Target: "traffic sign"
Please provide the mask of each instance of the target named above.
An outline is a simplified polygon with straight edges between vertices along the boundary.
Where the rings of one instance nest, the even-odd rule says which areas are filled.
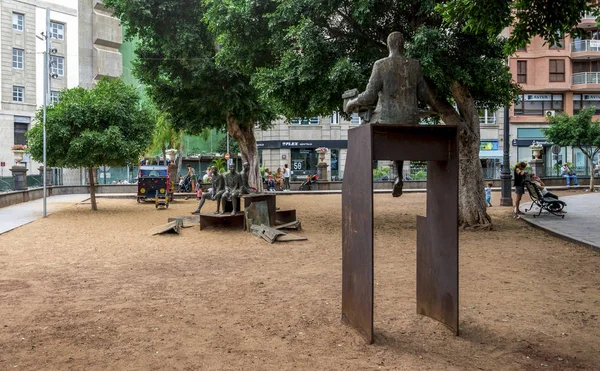
[[[6,165],[6,163],[4,162],[0,162],[0,167],[5,167]]]
[[[228,160],[230,159],[230,154],[228,153],[225,154],[225,159]]]

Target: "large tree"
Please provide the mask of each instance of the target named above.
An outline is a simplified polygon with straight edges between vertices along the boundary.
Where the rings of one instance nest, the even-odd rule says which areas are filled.
[[[92,210],[97,210],[93,168],[104,165],[111,166],[123,166],[126,162],[137,163],[141,155],[150,143],[153,124],[150,111],[139,104],[139,98],[136,90],[119,79],[103,79],[93,88],[89,90],[80,87],[66,90],[62,92],[60,101],[48,107],[46,121],[47,151],[47,166],[68,168],[83,167],[88,168]],[[29,149],[33,158],[39,162],[43,161],[43,112],[41,108],[36,115],[37,125],[27,132]]]
[[[104,4],[114,10],[116,15],[126,27],[128,37],[136,36],[139,42],[136,52],[137,60],[134,64],[134,71],[137,78],[148,87],[147,91],[155,102],[170,113],[174,125],[196,135],[206,128],[227,128],[228,132],[239,144],[243,160],[250,163],[249,183],[262,191],[262,183],[259,169],[258,154],[254,132],[256,126],[267,130],[276,117],[270,105],[258,101],[259,92],[250,84],[253,69],[243,68],[220,62],[217,55],[220,43],[215,32],[210,29],[206,19],[208,6],[201,0],[105,0]],[[269,52],[265,49],[264,53],[257,54],[247,64],[255,65],[263,59],[269,60]],[[257,34],[267,31],[256,27],[253,32]],[[258,51],[262,45],[254,45]]]
[[[570,146],[580,149],[588,159],[590,174],[590,191],[594,191],[594,159],[598,160],[597,156],[600,152],[600,122],[592,120],[596,109],[593,107],[582,110],[576,115],[569,116],[563,113],[556,116],[549,117],[550,128],[543,130],[548,140],[555,144],[562,146]]]
[[[207,19],[220,36],[224,48],[218,53],[222,61],[234,65],[252,57],[257,36],[249,31],[255,23],[265,23],[270,32],[267,41],[259,41],[258,45],[268,45],[275,60],[257,70],[252,81],[261,92],[261,99],[272,104],[281,113],[288,117],[324,115],[334,110],[341,110],[341,92],[354,87],[365,89],[374,61],[387,56],[386,39],[390,32],[401,31],[408,42],[407,49],[409,56],[419,59],[428,82],[431,107],[445,123],[460,126],[460,156],[459,219],[462,226],[490,228],[492,222],[486,212],[483,188],[483,175],[478,156],[480,146],[478,108],[487,108],[493,110],[511,101],[517,90],[506,65],[502,41],[446,25],[434,9],[435,1],[382,0],[378,1],[344,1],[281,0],[272,2],[276,7],[273,12],[258,14],[265,6],[251,1],[231,1],[209,0],[211,17]]]

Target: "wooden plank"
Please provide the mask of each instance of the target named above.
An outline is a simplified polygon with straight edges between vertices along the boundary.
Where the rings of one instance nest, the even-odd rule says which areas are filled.
[[[301,230],[301,224],[299,220],[296,220],[294,221],[276,226],[274,228],[279,230],[280,229],[292,229]]]
[[[177,220],[168,223],[164,225],[158,226],[153,228],[149,231],[151,235],[161,234],[168,233],[175,233],[179,234],[180,232],[180,226],[177,221]]]
[[[281,235],[276,238],[276,241],[279,242],[300,241],[307,240],[309,239],[307,237],[290,234],[285,234],[287,235]]]

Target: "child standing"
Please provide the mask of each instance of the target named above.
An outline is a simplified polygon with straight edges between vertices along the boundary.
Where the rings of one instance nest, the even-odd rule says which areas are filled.
[[[492,183],[487,183],[487,187],[485,189],[485,195],[486,203],[487,207],[492,207],[491,200]]]

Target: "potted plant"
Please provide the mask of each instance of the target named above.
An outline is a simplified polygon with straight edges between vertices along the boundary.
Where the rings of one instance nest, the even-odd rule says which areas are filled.
[[[18,166],[22,166],[21,161],[23,160],[23,156],[24,154],[27,150],[28,149],[26,145],[16,144],[11,147],[11,150],[14,154],[15,162],[16,162]]]
[[[531,145],[530,148],[535,159],[540,159],[541,150],[543,149],[543,146],[537,142],[534,141]]]
[[[172,149],[167,149],[165,152],[166,154],[169,158],[172,164],[173,163],[175,162],[175,158],[178,151],[175,149],[170,148]]]
[[[321,163],[324,162],[325,156],[325,155],[328,151],[328,148],[324,147],[320,147],[315,150],[319,155],[319,158]]]

